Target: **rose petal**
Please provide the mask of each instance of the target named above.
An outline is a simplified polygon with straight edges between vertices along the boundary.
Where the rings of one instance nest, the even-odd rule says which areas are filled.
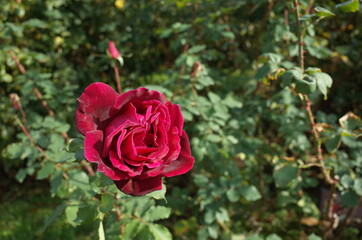
[[[89,131],[92,131],[97,129],[97,125],[94,121],[93,116],[89,114],[86,114],[77,109],[75,113],[76,122],[76,126],[80,133],[84,135]]]
[[[96,130],[102,121],[109,119],[111,114],[111,110],[116,100],[119,95],[115,90],[108,85],[100,82],[92,84],[85,89],[83,93],[78,99],[79,103],[76,116],[76,120],[78,129],[81,133],[85,135],[89,131]]]
[[[113,141],[116,136],[117,139],[117,136],[116,135],[121,134],[119,133],[124,132],[126,135],[127,128],[133,127],[137,128],[138,124],[128,121],[127,121],[122,125],[120,126],[116,129],[112,131],[109,135],[105,137],[103,153],[102,151],[102,157],[107,157],[112,146],[112,142],[117,142],[118,140],[116,139]],[[119,135],[118,138],[119,140],[120,136],[122,139],[126,136],[124,135]]]
[[[153,191],[160,190],[162,189],[162,177],[158,176],[157,177],[144,179],[130,179],[118,181],[114,181],[118,189],[127,194],[129,194],[135,196],[140,196],[144,195]]]
[[[169,165],[165,167],[162,173],[162,176],[169,177],[170,177],[183,174],[187,172],[192,168],[194,163],[194,159],[191,155],[190,145],[189,140],[184,130],[181,139],[180,143],[181,145],[181,151],[179,156],[176,160],[172,161]]]
[[[143,173],[143,176],[154,177],[159,175],[163,173],[165,168],[169,164],[173,164],[172,162],[176,160],[179,157],[181,148],[180,141],[180,137],[178,133],[177,127],[174,126],[170,132],[168,138],[169,138],[168,145],[169,149],[168,153],[164,158],[164,164],[158,167],[153,168]],[[187,147],[185,150],[187,151]]]
[[[102,162],[98,164],[98,168],[97,171],[102,172],[108,177],[113,180],[115,181],[122,180],[129,178],[129,176],[123,172],[113,167],[109,167],[103,162]]]
[[[103,132],[99,130],[94,130],[96,131],[91,131],[86,133],[86,136],[84,142],[84,154],[86,159],[90,162],[94,162],[98,163],[102,161],[101,155],[103,148]]]
[[[142,87],[135,90],[133,90],[129,91],[117,97],[116,102],[114,106],[117,109],[121,109],[128,103],[134,101],[140,102],[150,100],[158,100],[163,105],[165,105],[167,101],[166,100],[165,96],[163,94],[156,91],[149,90],[145,88]]]
[[[112,151],[109,152],[109,157],[111,162],[113,166],[122,171],[126,172],[129,176],[130,177],[134,177],[140,175],[143,169],[143,166],[130,168],[123,160],[124,159],[120,159],[116,153]]]
[[[105,131],[105,137],[107,138],[113,131],[117,130],[121,126],[128,121],[132,122],[133,123],[139,123],[139,119],[136,108],[131,104],[129,104],[124,110],[124,111],[119,112],[118,115],[113,118],[112,119],[108,124]]]
[[[176,104],[173,104],[169,102],[165,105],[168,107],[172,124],[172,125],[177,127],[179,131],[179,134],[181,137],[182,133],[182,132],[184,121],[181,111],[180,106]]]
[[[100,172],[103,172],[105,175],[113,180],[121,180],[126,178],[129,177],[129,176],[122,172],[117,169],[111,168],[106,165],[106,163],[105,159],[102,159],[100,154],[101,154],[103,147],[103,132],[99,130],[94,130],[96,131],[87,132],[86,135],[84,145],[85,146],[84,150],[84,154],[87,160],[98,164],[98,169],[96,169]]]

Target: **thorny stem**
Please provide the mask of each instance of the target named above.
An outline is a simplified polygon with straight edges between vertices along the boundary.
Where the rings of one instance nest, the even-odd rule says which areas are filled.
[[[312,130],[315,141],[315,146],[316,150],[317,158],[319,162],[324,176],[327,183],[331,185],[330,194],[327,204],[327,208],[325,212],[325,218],[331,222],[331,225],[333,225],[333,214],[332,210],[334,202],[334,194],[336,190],[336,186],[337,182],[330,175],[325,165],[323,154],[321,141],[319,133],[316,126],[314,115],[311,108],[311,101],[305,93],[303,97],[307,106],[305,107]],[[303,41],[301,28],[300,17],[299,5],[298,0],[294,0],[296,19],[297,30],[298,40],[298,59],[299,65],[304,75],[304,52],[303,48],[304,44]]]
[[[120,93],[121,95],[122,91],[120,77],[119,71],[117,66],[115,62],[113,66],[113,67],[115,75],[116,80],[116,84],[118,93]]]

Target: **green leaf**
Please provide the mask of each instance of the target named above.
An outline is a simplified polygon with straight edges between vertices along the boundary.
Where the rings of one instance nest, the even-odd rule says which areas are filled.
[[[211,142],[217,143],[221,141],[221,137],[219,135],[215,134],[210,134],[206,136],[206,139]]]
[[[302,79],[296,79],[296,89],[295,87],[296,92],[303,94],[309,94],[315,91],[316,89],[316,83],[315,79],[308,77],[310,76],[306,76]]]
[[[73,153],[66,152],[64,149],[63,151],[57,152],[55,156],[54,157],[54,161],[57,162],[61,163],[64,162],[72,162],[76,160],[75,158],[75,154]]]
[[[329,10],[321,7],[315,7],[316,16],[322,17],[326,17],[335,16],[335,14]]]
[[[106,213],[112,210],[114,205],[114,196],[110,194],[106,193],[104,193],[101,197],[100,210],[101,212]]]
[[[17,173],[15,177],[18,182],[21,183],[23,182],[27,174],[27,170],[25,169],[20,169]]]
[[[282,77],[282,85],[283,87],[290,86],[290,84],[298,80],[302,79],[303,73],[302,75],[302,70],[299,68],[293,68],[288,70],[287,70]]]
[[[200,174],[196,174],[194,177],[194,181],[196,185],[202,187],[202,186],[206,186],[209,182],[208,178],[204,175]]]
[[[215,216],[219,223],[220,222],[226,222],[230,221],[230,220],[227,210],[224,208],[219,208],[216,213]]]
[[[264,238],[258,234],[251,234],[253,235],[249,235],[246,239],[247,240],[264,240]]]
[[[144,214],[143,219],[147,221],[152,221],[150,222],[156,221],[161,219],[165,219],[169,217],[171,212],[171,209],[163,206],[157,206],[150,209]]]
[[[67,221],[74,227],[77,226],[77,222],[76,222],[78,210],[79,210],[79,206],[77,205],[68,205],[65,210],[65,213]]]
[[[312,74],[316,72],[322,72],[320,68],[314,67],[307,67],[309,68],[305,69],[305,73],[310,74]]]
[[[265,59],[267,60],[271,60],[269,61],[276,64],[280,63],[283,58],[283,56],[279,54],[273,53],[265,53],[261,55],[261,60],[265,61]]]
[[[234,188],[233,187],[229,189],[226,193],[226,195],[230,202],[237,202],[240,198],[239,191],[238,191]]]
[[[308,236],[308,240],[322,240],[322,238],[317,235],[313,233]]]
[[[69,178],[69,182],[70,186],[78,187],[79,188],[85,191],[86,191],[90,190],[89,179],[88,175],[84,172],[80,170],[72,170],[68,172]]]
[[[343,175],[340,182],[343,187],[347,189],[351,188],[352,187],[353,187],[354,182],[352,178],[348,174],[344,174],[346,175]]]
[[[165,184],[162,184],[162,189],[160,190],[155,191],[147,194],[145,195],[151,197],[157,200],[161,200],[162,199],[166,201],[167,203],[167,200],[165,196],[167,189]]]
[[[293,197],[289,191],[280,191],[277,196],[277,201],[279,206],[284,207],[288,205],[288,204],[295,203],[296,201],[295,197],[294,199]]]
[[[330,88],[332,85],[333,80],[332,79],[328,74],[321,72],[316,72],[309,75],[316,83],[318,87],[318,88],[322,93],[325,97],[327,94],[327,88]]]
[[[206,47],[206,45],[197,45],[192,47],[188,50],[188,54],[194,54],[204,50]]]
[[[346,1],[342,3],[336,5],[335,8],[340,10],[344,12],[354,12],[358,11],[360,6],[359,5],[359,0],[348,0],[350,1]]]
[[[133,219],[131,220],[125,224],[124,233],[123,235],[124,239],[129,240],[134,239],[135,235],[136,236],[140,229],[140,224],[143,224],[137,219]]]
[[[210,224],[215,221],[215,213],[214,209],[207,209],[204,215],[204,219],[207,224]]]
[[[293,180],[297,178],[298,168],[294,166],[292,166],[288,165],[278,169],[274,172],[274,176],[275,182],[278,187],[284,187],[290,183]]]
[[[235,38],[235,34],[233,32],[229,31],[224,31],[226,32],[223,32],[220,34],[226,38],[230,39],[234,39]]]
[[[354,189],[358,195],[362,196],[362,178],[358,178],[360,179],[356,179],[354,182]]]
[[[221,99],[218,95],[212,92],[208,92],[208,96],[211,102],[215,104],[220,103]]]
[[[150,231],[153,235],[155,239],[160,240],[172,240],[172,236],[168,229],[165,227],[161,225],[157,224],[150,224],[149,227]]]
[[[51,187],[51,193],[53,197],[57,193],[61,186],[62,182],[62,177],[63,171],[59,170],[56,170],[56,171],[51,177],[50,183]]]
[[[38,28],[46,28],[47,23],[44,21],[34,18],[33,18],[31,19],[30,19],[24,22],[23,23],[24,26],[28,26]]]
[[[60,204],[60,206],[59,204],[53,212],[50,217],[47,218],[44,222],[44,224],[41,230],[39,231],[44,232],[49,225],[53,223],[56,218],[60,216],[66,207],[67,205],[68,204],[65,201]]]
[[[77,213],[77,219],[75,220],[77,224],[87,225],[88,224],[93,224],[96,219],[99,215],[98,207],[96,203],[97,202],[83,202],[87,204],[80,207]]]
[[[24,144],[22,143],[11,143],[13,144],[9,144],[6,148],[6,152],[8,153],[10,159],[15,159],[20,158],[24,150]]]
[[[209,226],[207,227],[208,233],[211,238],[216,239],[218,238],[218,227],[214,225],[213,226]]]
[[[273,234],[269,234],[266,238],[265,240],[281,240],[283,239],[276,234],[274,232]]]
[[[232,95],[228,95],[224,100],[223,98],[223,103],[229,107],[230,108],[240,108],[242,107],[242,103],[239,101],[234,99]]]
[[[342,202],[342,206],[349,207],[355,207],[359,202],[360,197],[354,192],[352,191],[346,191],[348,192],[344,192],[341,197]]]
[[[36,179],[40,180],[43,179],[47,178],[55,169],[55,164],[51,163],[47,163],[38,171]]]
[[[325,144],[327,151],[331,153],[338,149],[339,146],[341,142],[341,136],[342,135],[339,134],[335,135],[328,139],[325,143]]]
[[[251,201],[255,201],[261,198],[261,196],[258,190],[255,186],[251,185],[249,186],[245,186],[241,187],[240,193],[246,200]]]

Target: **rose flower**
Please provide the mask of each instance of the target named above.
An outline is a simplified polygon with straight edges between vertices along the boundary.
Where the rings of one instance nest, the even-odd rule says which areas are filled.
[[[189,140],[183,128],[184,120],[179,105],[168,102],[163,94],[144,88],[140,88],[119,94],[106,84],[98,82],[92,84],[86,88],[82,95],[78,98],[79,104],[75,114],[77,128],[85,136],[84,147],[84,155],[89,162],[98,163],[98,170],[114,181],[119,190],[127,194],[138,196],[146,194],[153,191],[162,189],[162,177],[170,177],[186,173],[193,167],[194,159],[191,155]]]

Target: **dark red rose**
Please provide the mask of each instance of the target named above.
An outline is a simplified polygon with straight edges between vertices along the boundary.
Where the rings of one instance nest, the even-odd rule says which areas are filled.
[[[170,177],[186,173],[193,167],[194,159],[191,155],[189,140],[183,128],[184,120],[179,105],[168,102],[163,94],[144,88],[129,91],[123,94],[119,94],[106,84],[100,82],[91,84],[78,99],[79,103],[76,113],[76,124],[79,131],[85,136],[84,153],[87,160],[98,164],[98,170],[113,180],[118,188],[125,193],[137,196],[143,195],[153,191],[162,189],[162,177]]]

